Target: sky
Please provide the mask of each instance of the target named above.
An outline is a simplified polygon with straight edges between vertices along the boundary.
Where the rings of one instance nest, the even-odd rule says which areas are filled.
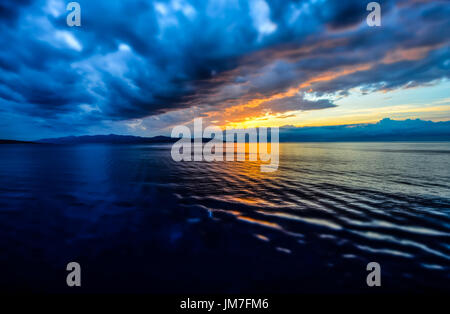
[[[381,8],[381,27],[369,27],[366,22],[368,0],[314,0],[278,1],[261,0],[143,1],[80,0],[81,26],[69,27],[66,22],[68,0],[1,0],[0,7],[0,138],[29,140],[70,135],[101,134],[128,134],[144,136],[169,135],[173,126],[191,123],[194,118],[204,118],[204,125],[239,128],[265,126],[312,126],[373,123],[385,118],[450,121],[450,0],[379,0]]]

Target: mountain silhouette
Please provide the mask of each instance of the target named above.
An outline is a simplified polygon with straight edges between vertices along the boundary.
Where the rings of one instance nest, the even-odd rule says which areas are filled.
[[[370,124],[358,124],[331,126],[305,127],[300,127],[288,126],[280,128],[280,142],[306,142],[373,141],[450,141],[450,121],[438,122],[426,121],[418,119],[396,120],[385,118],[376,123]],[[64,137],[43,139],[31,142],[27,141],[4,140],[0,140],[0,144],[25,144],[30,143],[53,144],[85,144],[94,143],[117,144],[142,144],[165,143],[174,143],[179,139],[165,136],[145,137],[126,135],[119,135],[111,134],[109,135],[98,135],[70,136]],[[210,139],[203,138],[203,142],[209,141]],[[242,133],[246,130],[240,130]]]

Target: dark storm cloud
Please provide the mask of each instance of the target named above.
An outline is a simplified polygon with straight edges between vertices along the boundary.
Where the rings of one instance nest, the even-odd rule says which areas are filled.
[[[260,107],[267,109],[274,113],[281,113],[291,111],[297,111],[299,110],[304,111],[324,109],[328,108],[337,107],[330,100],[326,99],[321,99],[314,101],[304,99],[304,97],[300,95],[294,95],[296,96],[286,97],[281,99],[271,100],[263,103]]]
[[[18,16],[19,16],[21,8],[28,5],[32,0],[2,0],[2,2],[0,2],[0,23],[10,23],[10,24],[14,23]]]
[[[138,119],[179,109],[207,105],[211,108],[219,108],[286,91],[331,71],[345,73],[335,78],[314,82],[305,87],[319,94],[345,94],[351,88],[359,86],[374,90],[418,85],[448,76],[450,54],[447,35],[450,30],[450,4],[445,1],[380,1],[383,15],[381,28],[369,28],[365,23],[367,3],[359,0],[343,1],[310,0],[300,1],[229,0],[203,1],[140,1],[80,0],[82,11],[82,26],[70,28],[66,25],[66,1],[57,0],[21,1],[0,2],[0,103],[9,114],[35,117],[55,121],[54,125],[90,125],[108,120]],[[325,101],[311,102],[293,97],[270,103],[273,111],[323,109],[334,105]],[[368,67],[345,74],[347,68],[364,64]]]

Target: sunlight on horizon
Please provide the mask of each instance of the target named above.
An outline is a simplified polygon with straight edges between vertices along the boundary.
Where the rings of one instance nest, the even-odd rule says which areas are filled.
[[[240,129],[256,127],[278,127],[290,125],[298,127],[340,125],[370,123],[375,123],[385,118],[389,118],[398,120],[415,119],[430,120],[436,122],[450,120],[450,80],[443,80],[433,85],[398,89],[386,92],[380,91],[364,94],[358,89],[351,90],[348,96],[344,96],[334,100],[336,107],[317,110],[301,111],[293,111],[277,114],[267,113],[263,116],[247,117],[240,121],[225,123],[222,128],[229,127]],[[335,97],[330,95],[329,99]]]

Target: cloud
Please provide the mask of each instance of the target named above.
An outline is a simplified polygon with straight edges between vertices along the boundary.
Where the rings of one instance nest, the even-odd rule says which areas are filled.
[[[258,30],[259,36],[259,40],[263,36],[271,34],[277,29],[277,25],[271,21],[270,16],[270,8],[267,3],[263,0],[250,0],[250,15],[252,18],[254,27]]]
[[[304,97],[299,95],[278,99],[264,102],[259,106],[274,113],[280,113],[292,111],[303,111],[316,110],[335,107],[337,106],[328,99],[321,99],[314,101],[304,99]]]
[[[19,16],[22,9],[24,7],[28,6],[31,2],[33,0],[5,0],[0,3],[0,23],[3,24],[11,24],[15,23],[15,22]]]
[[[313,102],[296,95],[309,91],[320,97],[345,94],[354,87],[372,91],[418,86],[448,77],[450,60],[449,40],[447,34],[450,30],[450,7],[446,1],[381,1],[383,23],[381,28],[370,28],[365,24],[366,4],[358,0],[342,1],[308,0],[302,1],[234,0],[200,1],[175,0],[163,1],[97,1],[79,0],[82,10],[82,27],[67,27],[65,19],[64,2],[59,0],[5,1],[0,3],[0,43],[3,48],[0,52],[0,98],[1,112],[10,117],[39,117],[35,127],[75,125],[80,129],[123,121],[124,125],[135,125],[132,121],[141,121],[147,130],[190,119],[193,113],[228,121],[241,119],[247,115],[263,114],[268,111],[281,113],[296,110],[326,109],[335,105],[327,100]],[[228,114],[235,107],[239,107],[239,114]]]

